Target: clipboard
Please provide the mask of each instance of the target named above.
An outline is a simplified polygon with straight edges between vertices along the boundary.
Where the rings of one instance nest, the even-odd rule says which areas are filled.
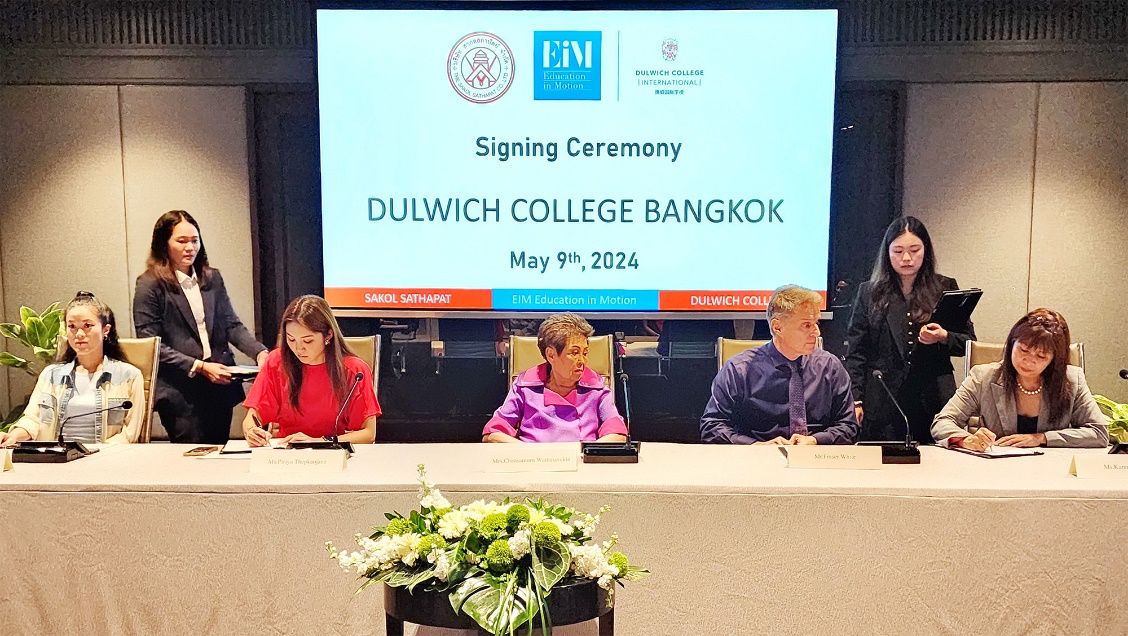
[[[949,447],[950,450],[988,459],[1019,457],[1039,456],[1044,454],[1044,452],[1027,448],[1007,447],[995,447],[990,451],[976,451],[959,447]],[[1001,449],[1006,448],[1006,450]]]
[[[974,310],[983,294],[982,290],[977,288],[943,291],[928,322],[937,323],[947,330],[961,331],[969,321]]]

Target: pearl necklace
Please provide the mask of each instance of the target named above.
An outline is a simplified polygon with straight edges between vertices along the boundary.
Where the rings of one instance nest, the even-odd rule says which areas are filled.
[[[1041,385],[1036,389],[1031,391],[1024,388],[1021,383],[1016,381],[1016,384],[1021,392],[1024,394],[1032,396],[1041,394],[1042,389]]]

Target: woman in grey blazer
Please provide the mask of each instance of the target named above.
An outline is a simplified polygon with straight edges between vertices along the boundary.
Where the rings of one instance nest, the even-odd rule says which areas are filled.
[[[993,445],[1023,447],[1105,447],[1108,442],[1108,424],[1090,392],[1080,368],[1068,365],[1070,338],[1067,322],[1059,313],[1046,309],[1036,309],[1019,320],[1011,329],[1006,341],[1003,361],[973,367],[956,393],[933,421],[932,434],[939,445],[981,450]],[[968,432],[968,423],[971,417],[980,417],[982,427],[973,434]]]

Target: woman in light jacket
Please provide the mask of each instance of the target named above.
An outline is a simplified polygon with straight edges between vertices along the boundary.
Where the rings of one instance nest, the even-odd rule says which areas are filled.
[[[934,420],[931,433],[940,445],[983,451],[992,445],[1023,447],[1105,447],[1108,442],[1108,424],[1088,388],[1081,368],[1068,365],[1070,340],[1068,325],[1060,313],[1047,309],[1036,309],[1019,320],[1011,329],[1006,341],[1003,361],[974,366],[956,393]],[[974,434],[968,432],[968,423],[971,417],[979,417],[982,425]]]
[[[123,360],[112,309],[88,292],[79,292],[67,306],[65,313],[66,339],[60,363],[47,366],[40,375],[25,412],[7,433],[0,432],[0,447],[25,440],[51,440],[57,438],[59,422],[70,416],[64,428],[65,439],[87,443],[135,443],[140,433],[145,410],[144,381],[140,371]],[[123,405],[129,401],[132,406],[99,413],[93,412]]]

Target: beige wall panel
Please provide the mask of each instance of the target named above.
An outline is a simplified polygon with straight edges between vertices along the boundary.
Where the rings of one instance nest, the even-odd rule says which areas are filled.
[[[1128,268],[1125,259],[1128,254],[1128,135],[1124,134],[1128,118],[1128,82],[1105,83],[1041,84],[1032,241],[1031,306],[1056,308],[1068,319],[1073,339],[1086,342],[1086,375],[1093,391],[1128,403],[1128,382],[1118,378],[1117,371],[1128,366],[1128,346],[1125,334],[1128,312]]]
[[[1014,321],[1026,311],[1036,94],[1033,84],[938,84],[909,86],[905,144],[904,213],[919,217],[929,229],[939,261],[939,272],[956,278],[962,287],[980,287],[986,292],[973,317],[979,340],[1002,341]],[[956,360],[957,378],[962,378],[962,359]]]
[[[0,247],[3,270],[4,320],[17,320],[19,307],[26,304],[40,311],[53,301],[69,301],[78,289],[93,291],[115,309],[122,332],[130,333],[130,292],[127,277],[122,182],[122,158],[116,89],[112,87],[74,86],[0,86]],[[20,403],[32,389],[33,380],[22,372],[10,373],[10,401]]]
[[[236,312],[253,333],[255,323],[248,148],[244,89],[240,87],[190,87],[128,86],[122,88],[122,106],[126,215],[129,232],[129,274],[131,295],[135,278],[144,271],[154,223],[162,213],[174,209],[188,210],[200,224],[203,242],[212,265],[221,270]]]

